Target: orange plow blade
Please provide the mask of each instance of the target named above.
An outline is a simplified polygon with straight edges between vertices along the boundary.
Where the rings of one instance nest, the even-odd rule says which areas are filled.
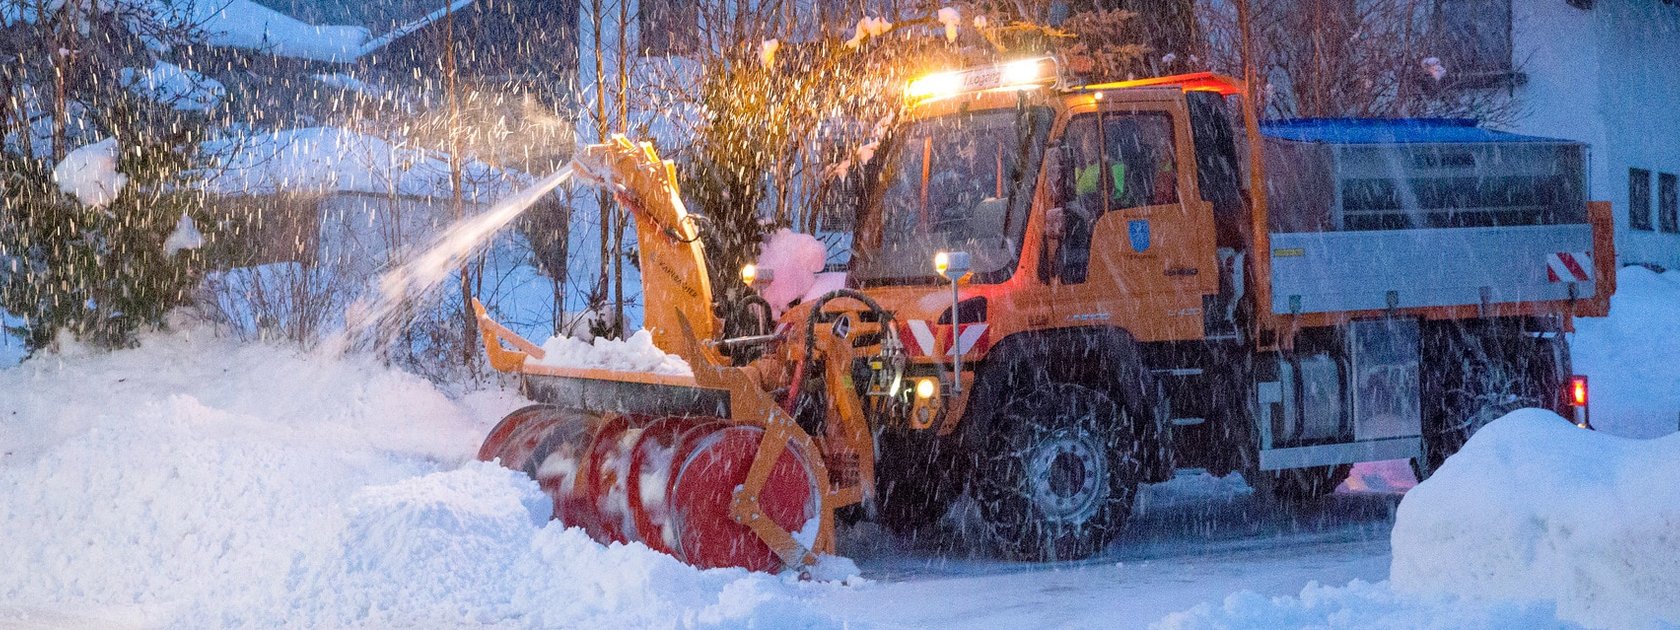
[[[508,415],[490,432],[477,457],[529,474],[553,500],[553,517],[568,525],[580,527],[600,542],[640,542],[700,568],[741,567],[756,571],[779,571],[787,564],[750,525],[754,518],[765,517],[807,549],[813,548],[820,525],[822,486],[809,454],[790,441],[775,454],[751,515],[739,506],[766,432],[761,428],[712,417],[595,413],[549,405],[532,405]]]

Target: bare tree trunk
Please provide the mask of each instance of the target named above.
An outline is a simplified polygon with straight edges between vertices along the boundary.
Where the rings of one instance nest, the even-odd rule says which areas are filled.
[[[445,43],[444,56],[446,86],[449,106],[449,161],[452,215],[457,222],[464,218],[462,167],[463,160],[460,131],[460,110],[458,90],[458,69],[455,49],[456,45],[454,12],[452,3],[446,11]],[[470,269],[468,263],[464,262],[459,269],[459,281],[464,337],[462,345],[463,365],[476,380],[477,373],[477,344],[478,334],[476,317],[471,304],[473,297]]]
[[[61,24],[55,28],[55,50],[51,51],[54,70],[54,92],[51,140],[52,144],[52,159],[55,163],[63,159],[68,150],[66,146],[66,134],[68,110],[68,93],[67,78],[72,69],[73,44],[70,40],[74,31],[74,21],[72,15],[75,3],[67,3],[60,10]],[[39,1],[37,7],[37,15],[41,15],[45,8]]]
[[[619,132],[628,132],[628,64],[629,58],[627,32],[629,23],[628,0],[618,0],[618,16],[617,47],[615,53],[617,64],[617,124]],[[627,218],[621,214],[615,214],[613,225],[613,266],[614,304],[613,334],[618,337],[624,337],[624,313],[623,244]]]
[[[595,70],[595,113],[594,120],[597,142],[604,142],[607,138],[607,123],[605,69],[603,57],[605,51],[601,39],[603,32],[603,12],[606,7],[602,0],[591,0],[591,21],[592,45]],[[613,199],[604,189],[597,194],[599,217],[599,256],[598,282],[594,295],[604,301],[600,304],[590,304],[591,307],[604,306],[605,295],[608,290],[611,240],[612,210]]]

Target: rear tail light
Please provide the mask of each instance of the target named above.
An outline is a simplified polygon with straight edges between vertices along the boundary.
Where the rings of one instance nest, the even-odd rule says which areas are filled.
[[[1575,407],[1585,407],[1588,403],[1588,380],[1586,376],[1582,375],[1572,375],[1569,380],[1569,386],[1567,394],[1569,405]]]
[[[1592,429],[1593,427],[1590,421],[1588,377],[1584,375],[1572,375],[1568,380],[1565,395],[1565,404],[1572,409],[1573,422],[1579,427],[1585,429]]]

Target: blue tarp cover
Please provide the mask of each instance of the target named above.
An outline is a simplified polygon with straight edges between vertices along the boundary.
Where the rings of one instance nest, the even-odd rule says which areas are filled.
[[[1342,144],[1451,143],[1502,143],[1523,142],[1574,143],[1572,141],[1502,132],[1475,126],[1475,121],[1466,119],[1426,118],[1396,119],[1328,118],[1313,118],[1263,122],[1260,129],[1265,136],[1291,141]]]

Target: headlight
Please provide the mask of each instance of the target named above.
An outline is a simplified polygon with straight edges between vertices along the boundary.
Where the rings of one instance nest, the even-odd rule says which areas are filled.
[[[933,379],[922,379],[917,382],[915,387],[915,391],[917,398],[924,400],[932,399],[938,392],[938,387],[937,382]]]

